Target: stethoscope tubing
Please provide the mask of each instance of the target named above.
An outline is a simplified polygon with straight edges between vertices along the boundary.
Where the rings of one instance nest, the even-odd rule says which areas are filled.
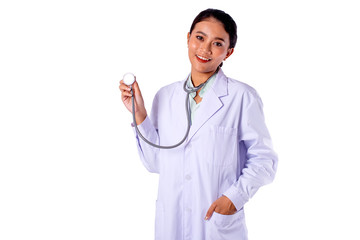
[[[137,126],[136,120],[135,117],[135,103],[134,105],[135,99],[132,87],[132,85],[130,86],[130,90],[132,97],[132,106],[133,124],[139,137],[145,142],[150,145],[157,148],[164,149],[170,149],[175,148],[181,145],[187,138],[190,130],[191,124],[191,114],[189,101],[189,97],[190,93],[196,92],[206,84],[206,82],[201,84],[197,87],[193,88],[187,86],[187,81],[185,81],[183,87],[184,90],[187,94],[185,100],[185,104],[187,120],[188,124],[187,125],[187,129],[185,135],[181,141],[174,145],[166,146],[158,145],[151,142],[144,137],[141,133]]]

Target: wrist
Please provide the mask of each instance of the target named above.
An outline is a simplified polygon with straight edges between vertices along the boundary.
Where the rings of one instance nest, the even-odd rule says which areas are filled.
[[[139,125],[144,121],[147,116],[147,113],[146,112],[142,113],[138,112],[140,113],[137,113],[135,116],[136,124]]]

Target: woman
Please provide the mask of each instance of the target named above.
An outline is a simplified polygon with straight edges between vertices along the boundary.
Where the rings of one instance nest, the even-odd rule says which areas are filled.
[[[187,96],[183,89],[184,81],[189,86],[197,86],[206,81],[205,86],[189,97],[192,122],[189,135],[184,143],[174,149],[158,149],[147,144],[135,133],[140,157],[144,165],[148,170],[159,174],[159,189],[156,210],[156,239],[174,240],[187,239],[242,240],[247,239],[247,231],[244,218],[244,205],[260,187],[272,181],[276,171],[277,157],[272,148],[270,136],[264,122],[261,100],[254,89],[245,84],[225,76],[221,68],[222,62],[232,55],[237,40],[236,25],[232,18],[223,11],[208,8],[196,17],[187,36],[188,40],[188,53],[191,64],[191,73],[187,79],[165,86],[155,96],[150,117],[147,114],[138,84],[135,82],[133,86],[135,98],[135,119],[141,133],[152,142],[163,145],[173,145],[177,139],[182,139],[187,127],[186,111],[184,105],[184,100]],[[132,107],[130,88],[121,81],[120,88],[123,102],[130,112]]]

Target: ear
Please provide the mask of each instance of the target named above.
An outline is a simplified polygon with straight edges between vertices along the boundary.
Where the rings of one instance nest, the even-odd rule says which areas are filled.
[[[225,60],[233,54],[234,50],[234,48],[229,48],[227,52],[226,56],[224,60]]]
[[[190,36],[190,31],[187,35],[187,44],[189,44]]]

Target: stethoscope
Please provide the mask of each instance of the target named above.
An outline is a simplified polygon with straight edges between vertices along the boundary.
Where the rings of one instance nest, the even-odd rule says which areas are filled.
[[[135,109],[133,89],[132,86],[135,81],[135,75],[131,73],[126,73],[123,77],[123,79],[124,83],[130,87],[131,96],[132,100],[132,106],[133,124],[134,128],[135,127],[136,131],[142,140],[148,144],[154,147],[162,149],[169,149],[177,147],[181,145],[187,138],[190,130],[191,124],[191,114],[189,101],[188,101],[190,93],[196,92],[197,91],[203,87],[207,82],[207,81],[203,83],[196,87],[191,87],[187,86],[187,81],[184,82],[183,89],[187,94],[185,100],[185,104],[187,120],[188,123],[186,133],[182,140],[178,143],[174,145],[168,146],[163,146],[155,144],[146,139],[140,132],[137,126],[135,118]]]

